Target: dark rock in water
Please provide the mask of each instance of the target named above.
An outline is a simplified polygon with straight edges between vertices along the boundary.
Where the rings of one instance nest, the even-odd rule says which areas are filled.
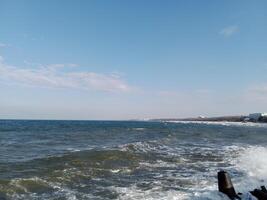
[[[267,193],[262,190],[266,190],[266,189],[264,186],[265,189],[260,190],[258,189],[254,189],[256,190],[249,192],[259,200],[267,200]]]
[[[267,193],[267,190],[265,186],[261,186],[261,190],[266,193]]]
[[[236,193],[233,185],[229,176],[227,172],[223,171],[219,171],[221,172],[218,172],[218,187],[219,191],[227,195],[231,200],[240,199],[241,199]]]
[[[219,171],[221,172],[218,172],[218,185],[219,191],[227,195],[231,200],[240,199],[241,199],[236,193],[233,185],[231,181],[230,177],[227,172],[223,171]],[[251,194],[259,200],[267,200],[267,190],[265,186],[261,186],[261,189],[255,189],[252,191],[250,191]],[[241,193],[237,193],[240,194],[241,196]]]

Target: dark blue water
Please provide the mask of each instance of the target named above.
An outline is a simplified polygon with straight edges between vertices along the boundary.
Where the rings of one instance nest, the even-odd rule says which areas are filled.
[[[243,192],[264,183],[267,173],[267,126],[263,124],[221,123],[214,124],[206,123],[167,123],[153,122],[115,121],[46,121],[12,120],[0,120],[0,199],[119,199],[226,199],[223,195],[218,193],[216,175],[218,170],[223,169],[229,171],[238,190]]]

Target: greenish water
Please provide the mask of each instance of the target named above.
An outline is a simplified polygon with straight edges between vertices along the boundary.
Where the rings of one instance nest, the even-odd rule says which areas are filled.
[[[239,191],[246,191],[263,184],[267,177],[267,160],[262,158],[267,156],[267,126],[263,124],[201,123],[173,123],[98,121],[46,121],[0,120],[0,199],[59,199],[168,199],[226,199],[223,195],[217,192],[216,172],[221,169],[229,171]]]

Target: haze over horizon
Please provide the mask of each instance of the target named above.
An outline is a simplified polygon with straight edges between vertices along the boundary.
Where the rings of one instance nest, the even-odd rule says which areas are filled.
[[[26,0],[28,1],[0,0],[0,119],[130,119],[153,118],[179,118],[183,117],[237,115],[267,111],[267,1],[261,0],[214,1],[210,0],[196,1],[157,0],[135,1],[124,0],[104,1],[40,1]]]

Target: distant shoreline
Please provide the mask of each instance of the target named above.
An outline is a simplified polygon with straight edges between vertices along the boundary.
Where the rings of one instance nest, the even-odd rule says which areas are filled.
[[[248,116],[238,115],[240,116],[229,116],[211,117],[205,117],[187,118],[171,118],[153,119],[149,120],[152,121],[167,122],[172,121],[183,122],[185,121],[198,122],[240,122],[247,123],[245,122],[260,123],[267,123],[266,119],[262,120],[257,120],[249,119]]]

